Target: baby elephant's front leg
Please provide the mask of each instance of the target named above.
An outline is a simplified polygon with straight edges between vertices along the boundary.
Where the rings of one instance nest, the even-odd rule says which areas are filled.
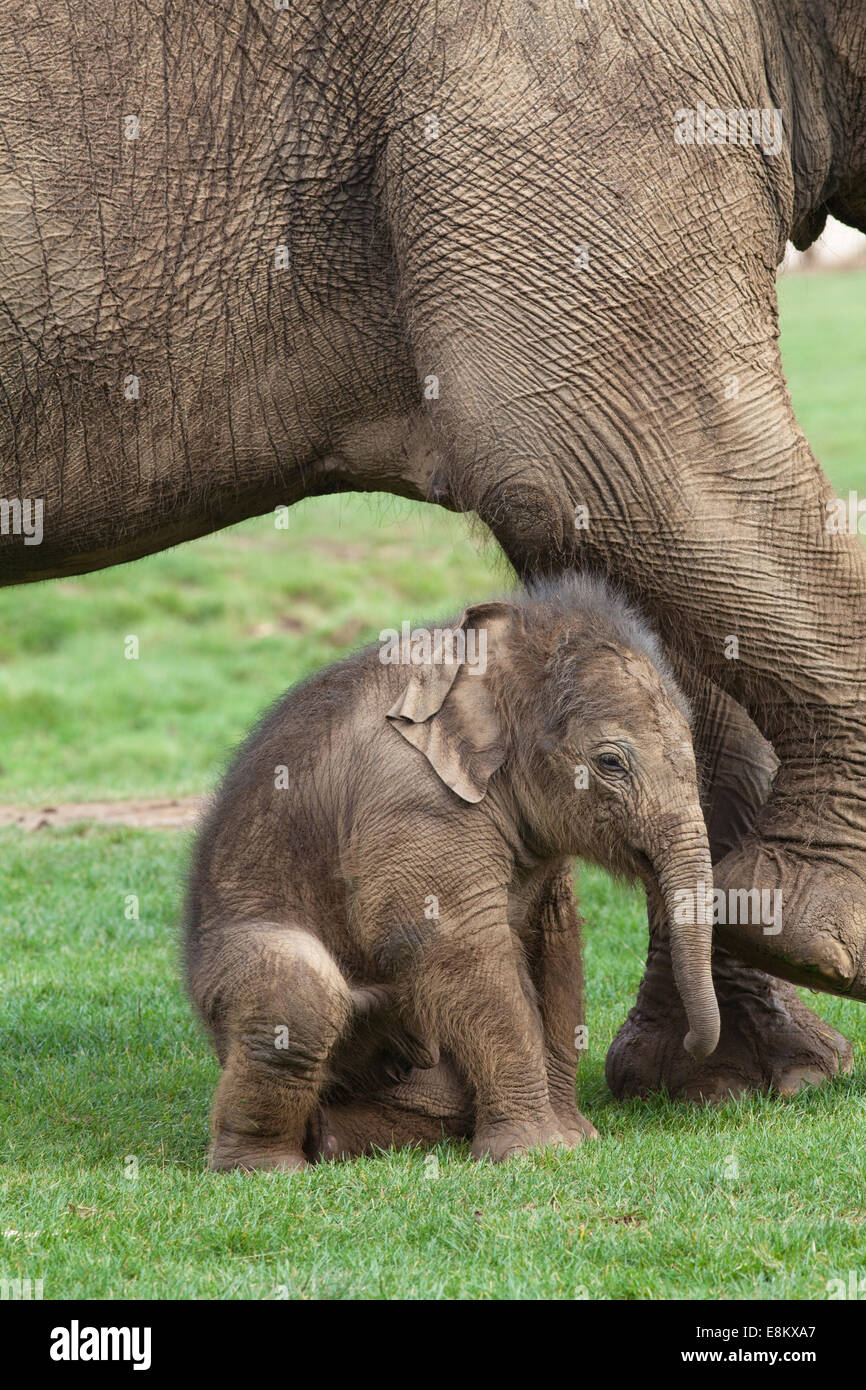
[[[571,866],[565,861],[550,876],[537,901],[531,922],[530,970],[537,996],[543,1026],[550,1101],[564,1134],[576,1145],[585,1138],[596,1139],[598,1135],[594,1127],[578,1110],[575,1094],[579,1055],[586,1035],[582,951],[582,923],[575,906]]]
[[[521,986],[511,934],[507,926],[475,926],[470,930],[442,926],[414,953],[401,986],[422,1025],[453,1057],[475,1092],[476,1123],[471,1155],[499,1161],[538,1147],[568,1143],[550,1104],[541,1022]]]

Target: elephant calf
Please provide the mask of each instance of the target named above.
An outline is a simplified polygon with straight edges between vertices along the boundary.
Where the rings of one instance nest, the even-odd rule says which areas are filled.
[[[234,761],[199,838],[189,893],[187,959],[190,990],[214,1038],[223,1071],[212,1108],[212,1167],[300,1167],[309,1159],[359,1151],[382,1139],[371,1097],[445,1065],[464,1092],[466,1119],[439,1111],[438,1132],[472,1134],[472,1155],[501,1159],[544,1144],[575,1145],[594,1130],[575,1108],[576,1027],[580,1022],[580,942],[567,868],[570,856],[583,856],[619,874],[656,881],[666,904],[676,975],[690,1027],[684,1046],[700,1059],[717,1045],[719,1022],[710,970],[712,877],[686,706],[651,632],[601,581],[574,575],[510,599],[470,606],[459,623],[363,650],[290,690],[262,720]]]

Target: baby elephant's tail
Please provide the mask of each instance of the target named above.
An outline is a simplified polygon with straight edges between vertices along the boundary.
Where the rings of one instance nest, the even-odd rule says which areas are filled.
[[[439,1062],[439,1048],[436,1041],[424,1037],[417,1021],[405,1004],[401,1007],[395,991],[383,984],[352,988],[354,1016],[353,1021],[358,1030],[368,1034],[371,1044],[384,1054],[390,1053],[405,1066],[426,1069],[434,1068]]]

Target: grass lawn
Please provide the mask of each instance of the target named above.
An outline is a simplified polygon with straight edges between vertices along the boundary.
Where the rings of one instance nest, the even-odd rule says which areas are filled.
[[[866,1011],[823,995],[808,1001],[856,1042],[854,1076],[786,1101],[757,1098],[708,1111],[669,1102],[614,1104],[603,1081],[604,1055],[634,996],[642,967],[646,927],[641,899],[592,870],[582,874],[581,897],[588,922],[589,1052],[582,1071],[581,1104],[604,1140],[573,1155],[550,1154],[497,1168],[469,1164],[464,1147],[443,1145],[435,1155],[400,1153],[295,1175],[210,1175],[204,1171],[208,1106],[218,1070],[179,985],[177,918],[189,840],[185,834],[88,827],[0,834],[0,926],[4,963],[0,1001],[3,1080],[0,1095],[0,1279],[43,1279],[45,1297],[797,1297],[824,1298],[828,1280],[866,1274],[862,1245],[866,1210]],[[262,706],[295,679],[404,618],[442,615],[508,582],[507,567],[460,518],[390,499],[325,498],[295,508],[288,532],[266,517],[123,569],[41,586],[0,591],[0,801],[29,803],[198,792],[212,786],[226,754]],[[781,285],[784,360],[798,414],[838,491],[866,487],[861,441],[866,437],[866,274],[790,278]],[[140,660],[123,659],[125,638],[139,637]]]
[[[866,269],[832,274],[782,276],[779,283],[783,363],[798,419],[839,495],[845,497],[851,488],[866,496],[866,311]]]

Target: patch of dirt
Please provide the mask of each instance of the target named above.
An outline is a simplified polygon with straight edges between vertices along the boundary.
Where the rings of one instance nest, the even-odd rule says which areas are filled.
[[[366,624],[359,618],[355,617],[347,620],[344,624],[326,636],[327,643],[331,646],[342,648],[358,644],[366,629]]]
[[[15,826],[30,832],[53,826],[65,826],[83,822],[123,825],[139,828],[168,829],[188,829],[196,824],[204,803],[204,797],[188,797],[50,804],[36,810],[13,805],[0,805],[0,826]]]
[[[304,621],[296,617],[287,616],[274,621],[263,621],[245,630],[245,635],[255,639],[259,639],[272,636],[279,632],[286,632],[296,634],[304,633],[310,630],[312,623]]]

